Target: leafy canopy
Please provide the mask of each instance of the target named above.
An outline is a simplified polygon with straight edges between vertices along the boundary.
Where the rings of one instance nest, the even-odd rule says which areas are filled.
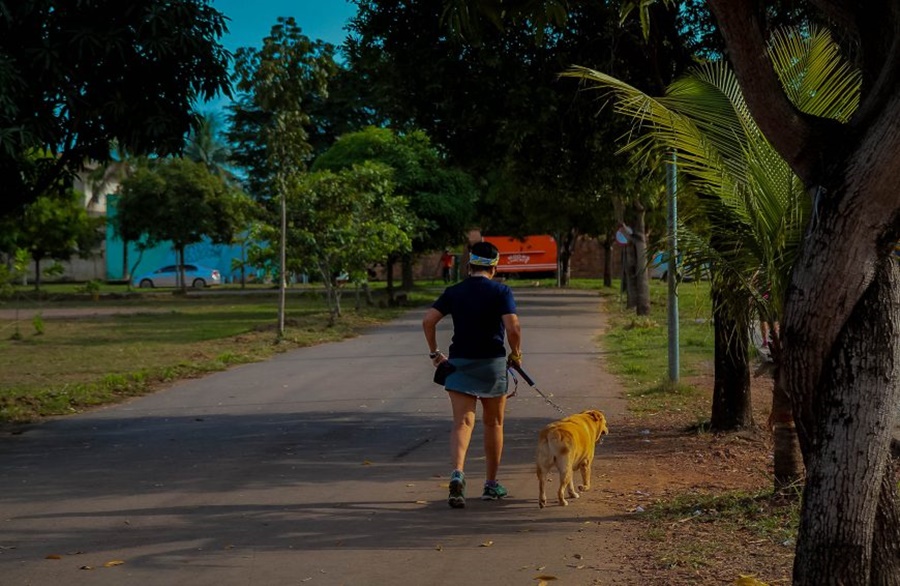
[[[230,56],[217,41],[226,30],[225,17],[210,6],[208,0],[137,0],[122,2],[111,0],[0,0],[0,180],[5,192],[0,201],[1,216],[35,199],[64,174],[79,170],[86,161],[108,161],[112,140],[133,154],[181,152],[184,136],[194,123],[193,104],[230,91],[227,69]],[[22,181],[22,170],[32,149],[45,149],[57,156],[53,164],[43,166],[35,182]]]
[[[416,227],[412,234],[412,243],[414,251],[427,251],[437,249],[462,240],[474,217],[474,206],[477,194],[473,181],[466,173],[448,167],[425,133],[420,131],[399,134],[387,128],[369,127],[361,131],[342,136],[333,146],[315,160],[311,170],[327,170],[338,171],[369,162],[377,162],[391,169],[396,193],[409,201],[409,211],[416,219]]]

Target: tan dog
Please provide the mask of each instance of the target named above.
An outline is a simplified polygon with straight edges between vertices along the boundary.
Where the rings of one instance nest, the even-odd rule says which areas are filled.
[[[577,489],[584,491],[590,488],[592,462],[594,457],[595,445],[608,430],[604,414],[596,410],[589,410],[549,424],[541,430],[536,455],[536,470],[539,483],[539,505],[542,509],[546,504],[546,478],[552,467],[558,469],[560,480],[557,494],[560,505],[564,506],[569,505],[565,498],[567,491],[570,498],[580,498],[573,484],[573,474],[576,469],[581,471],[582,483]]]

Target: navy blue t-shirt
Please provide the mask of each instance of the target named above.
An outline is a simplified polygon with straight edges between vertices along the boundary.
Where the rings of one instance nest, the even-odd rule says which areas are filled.
[[[516,313],[515,302],[510,287],[483,277],[469,277],[463,281],[446,289],[432,306],[443,315],[452,315],[454,332],[449,351],[449,358],[466,358],[471,359],[505,357],[504,337],[505,331],[501,316]]]

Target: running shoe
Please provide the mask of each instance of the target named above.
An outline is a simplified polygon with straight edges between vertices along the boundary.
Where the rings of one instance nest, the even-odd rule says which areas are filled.
[[[508,490],[495,480],[496,481],[486,481],[484,487],[484,491],[481,497],[482,500],[498,500],[508,496]]]
[[[453,508],[465,508],[465,480],[463,472],[458,470],[454,470],[450,478],[449,488],[448,505]]]

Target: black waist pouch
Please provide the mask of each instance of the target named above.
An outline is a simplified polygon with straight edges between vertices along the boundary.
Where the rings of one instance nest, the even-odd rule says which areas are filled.
[[[433,379],[436,384],[444,385],[448,376],[456,370],[456,367],[452,365],[449,361],[444,361],[435,368],[434,378]]]

